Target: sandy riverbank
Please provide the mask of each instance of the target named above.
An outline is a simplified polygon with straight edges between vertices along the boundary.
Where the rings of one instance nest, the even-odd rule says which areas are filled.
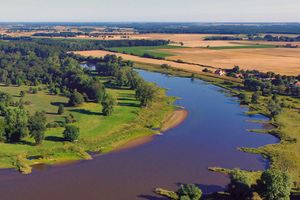
[[[180,110],[175,110],[173,113],[166,117],[163,123],[163,125],[161,129],[161,132],[166,132],[166,131],[176,127],[182,123],[187,118],[188,114],[188,112],[187,111],[183,109],[178,109]],[[150,135],[148,136],[143,136],[130,141],[118,147],[114,150],[115,152],[118,151],[124,150],[136,147],[146,143],[150,142],[154,139],[155,135]]]

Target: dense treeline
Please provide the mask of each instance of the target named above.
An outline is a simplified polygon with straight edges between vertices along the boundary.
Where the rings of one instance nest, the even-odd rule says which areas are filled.
[[[82,32],[57,32],[51,33],[39,32],[41,33],[37,33],[33,34],[33,36],[40,37],[74,37],[82,35],[86,35]]]
[[[141,33],[192,33],[215,34],[247,34],[270,33],[293,34],[300,34],[300,23],[288,23],[284,24],[270,23],[258,23],[254,24],[254,23],[249,24],[245,23],[223,23],[218,24],[214,23],[125,23],[123,24],[106,24],[106,26],[117,26],[121,28],[133,28]],[[101,24],[94,24],[95,26]]]
[[[244,38],[232,36],[208,36],[210,37],[205,37],[204,41],[205,40],[209,40],[207,41],[212,40],[241,40]]]
[[[268,96],[276,94],[291,96],[300,98],[300,75],[296,76],[290,76],[277,74],[273,72],[269,72],[265,73],[257,70],[242,70],[237,66],[232,69],[226,70],[227,76],[238,77],[244,79],[244,88],[247,90],[258,92],[265,96]]]
[[[300,36],[295,37],[281,36],[275,36],[271,35],[267,34],[269,35],[261,36],[249,35],[248,38],[248,40],[261,41],[274,41],[291,42],[299,42],[300,40]]]
[[[18,37],[13,37],[4,35],[0,35],[0,40],[14,41],[18,41],[20,43],[26,41],[30,44],[35,43],[33,44],[45,45],[53,47],[55,47],[61,51],[69,51],[92,50],[102,50],[106,48],[120,47],[143,46],[161,46],[169,44],[169,41],[163,40],[99,40],[77,39],[62,39],[40,38]]]

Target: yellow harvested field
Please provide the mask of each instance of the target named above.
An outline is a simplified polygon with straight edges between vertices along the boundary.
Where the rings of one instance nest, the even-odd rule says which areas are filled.
[[[130,60],[136,62],[151,64],[158,65],[167,64],[173,67],[174,68],[183,69],[188,71],[197,73],[201,73],[204,68],[205,67],[198,66],[198,65],[179,63],[171,61],[162,60],[147,58],[140,57],[126,54],[109,52],[110,51],[97,50],[94,50],[90,51],[81,51],[73,52],[80,55],[85,56],[102,57],[108,54],[113,54],[121,57],[126,60]]]
[[[186,62],[205,65],[213,66],[219,68],[231,68],[237,65],[244,69],[255,69],[264,72],[273,71],[281,74],[292,75],[300,75],[300,48],[291,49],[289,48],[273,48],[251,49],[230,49],[216,50],[200,48],[182,48],[180,49],[170,49],[164,50],[176,54],[176,56],[167,57],[169,58],[167,59],[176,60],[180,59]]]

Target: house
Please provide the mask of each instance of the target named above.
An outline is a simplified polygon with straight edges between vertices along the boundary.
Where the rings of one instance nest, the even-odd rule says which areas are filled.
[[[244,78],[243,74],[239,73],[237,74],[235,74],[235,78],[238,78],[243,79]]]
[[[219,69],[215,71],[215,75],[216,74],[220,76],[225,76],[226,74],[226,72],[224,71],[225,70]]]
[[[293,84],[296,86],[300,86],[300,81],[298,81]]]

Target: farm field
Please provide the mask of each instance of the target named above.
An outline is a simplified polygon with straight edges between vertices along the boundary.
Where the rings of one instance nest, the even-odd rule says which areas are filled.
[[[242,48],[234,49],[215,49],[193,48],[187,48],[185,49],[172,49],[166,50],[172,53],[177,54],[177,56],[173,56],[166,58],[172,60],[176,60],[180,59],[186,62],[212,66],[219,68],[231,68],[237,65],[244,69],[255,69],[264,72],[272,71],[278,73],[288,75],[296,75],[300,74],[300,48],[293,49],[285,48],[250,48],[240,49]]]
[[[260,46],[261,48],[235,48],[223,49],[219,47],[215,49],[199,48],[173,48],[160,50],[158,51],[168,52],[176,55],[166,57],[167,60],[161,60],[146,58],[125,54],[99,50],[93,51],[81,51],[76,53],[86,56],[90,56],[101,57],[110,54],[115,54],[122,57],[127,60],[132,60],[132,61],[158,65],[165,64],[171,65],[172,67],[187,70],[193,72],[200,72],[205,68],[198,65],[209,66],[216,68],[231,68],[237,65],[244,69],[255,69],[264,72],[272,71],[278,73],[286,75],[296,75],[300,74],[300,48],[293,49],[285,48],[263,48],[265,46]],[[172,61],[182,60],[187,63],[172,62]],[[194,64],[186,64],[190,62]]]

